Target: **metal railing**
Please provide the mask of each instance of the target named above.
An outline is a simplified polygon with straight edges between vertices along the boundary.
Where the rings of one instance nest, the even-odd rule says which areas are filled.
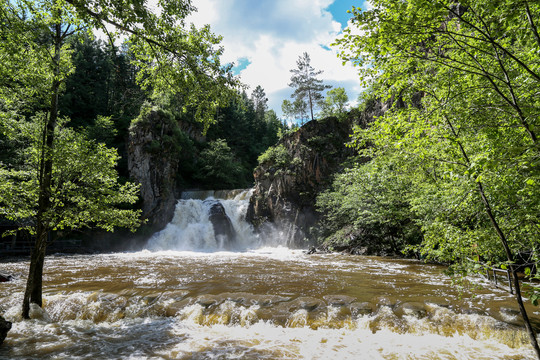
[[[502,269],[490,266],[486,264],[481,263],[485,270],[487,279],[491,281],[493,277],[494,282],[496,287],[498,287],[497,272],[502,273],[506,273],[506,276],[508,281],[509,293],[514,294],[512,283],[511,274],[509,269]],[[492,272],[492,276],[491,278],[490,275],[490,269]]]
[[[503,269],[486,264],[479,261],[468,258],[470,262],[481,265],[485,274],[487,279],[494,282],[496,287],[499,288],[499,282],[498,278],[497,273],[502,274],[506,274],[502,277],[505,277],[508,282],[508,289],[511,294],[514,294],[514,289],[512,279],[511,268]],[[520,268],[529,267],[533,268],[536,265],[533,263],[528,263],[526,264],[516,264],[513,266],[519,266]]]

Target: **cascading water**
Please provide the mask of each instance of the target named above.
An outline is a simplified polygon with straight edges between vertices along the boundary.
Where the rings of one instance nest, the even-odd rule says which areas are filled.
[[[0,272],[14,275],[14,281],[0,284],[0,313],[14,325],[0,349],[0,359],[330,359],[501,359],[510,360],[535,359],[512,296],[505,291],[479,279],[469,279],[469,287],[457,289],[442,272],[443,267],[425,264],[412,260],[333,254],[306,255],[303,251],[269,246],[270,241],[257,237],[244,219],[249,193],[240,191],[235,193],[190,193],[178,202],[174,219],[165,229],[151,238],[145,251],[133,253],[48,256],[45,261],[43,310],[32,305],[31,320],[22,321],[20,314],[28,262],[17,259],[0,261]],[[217,200],[222,207],[234,231],[231,239],[219,238],[226,232],[214,230],[210,214]],[[540,327],[540,313],[527,304],[534,326]]]
[[[161,231],[155,234],[148,242],[146,248],[152,251],[174,250],[179,251],[205,251],[228,250],[244,250],[261,246],[261,241],[259,235],[255,234],[251,225],[244,220],[252,190],[232,190],[230,191],[198,191],[184,192],[182,198],[177,203],[173,220]],[[219,236],[211,219],[212,207],[221,206],[225,213],[226,221],[230,221],[234,234],[234,239],[229,236]]]

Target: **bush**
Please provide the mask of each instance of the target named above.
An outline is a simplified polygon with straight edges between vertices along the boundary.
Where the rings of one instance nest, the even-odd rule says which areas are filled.
[[[258,157],[259,164],[270,163],[280,168],[286,168],[291,164],[292,160],[291,156],[287,150],[284,145],[280,144],[281,145],[274,146],[269,148],[262,154]]]

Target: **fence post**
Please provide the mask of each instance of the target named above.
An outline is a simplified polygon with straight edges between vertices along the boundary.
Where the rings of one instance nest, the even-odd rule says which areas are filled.
[[[507,270],[507,274],[509,286],[510,293],[512,294],[514,293],[513,290],[511,279],[510,270]]]

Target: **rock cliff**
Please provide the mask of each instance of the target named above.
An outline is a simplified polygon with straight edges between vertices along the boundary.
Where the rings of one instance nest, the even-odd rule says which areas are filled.
[[[283,232],[282,236],[286,237],[288,245],[305,247],[312,238],[312,228],[316,226],[319,216],[315,208],[316,196],[331,184],[334,174],[343,169],[343,162],[355,152],[345,145],[349,140],[354,125],[366,126],[374,117],[383,113],[387,106],[375,100],[364,112],[352,111],[347,118],[342,120],[332,117],[317,121],[310,121],[293,133],[285,135],[276,145],[261,156],[259,166],[254,170],[255,184],[246,219],[258,227],[275,226]]]
[[[261,164],[254,170],[255,186],[248,210],[247,219],[258,227],[268,223],[272,223],[283,231],[289,245],[303,246],[302,240],[309,237],[310,228],[317,222],[318,216],[314,208],[316,196],[319,192],[328,186],[332,179],[332,174],[338,170],[342,161],[347,157],[352,155],[351,150],[344,146],[351,132],[351,121],[339,121],[335,118],[328,118],[321,121],[312,121],[307,123],[295,132],[284,136],[277,145],[266,152],[261,159]]]
[[[155,231],[162,229],[172,218],[177,197],[176,190],[176,175],[178,171],[179,161],[178,153],[181,149],[182,143],[187,135],[181,130],[181,126],[170,113],[156,108],[148,108],[142,110],[138,118],[132,124],[130,128],[128,146],[128,165],[130,177],[141,185],[141,191],[143,218],[148,220],[148,225]]]

